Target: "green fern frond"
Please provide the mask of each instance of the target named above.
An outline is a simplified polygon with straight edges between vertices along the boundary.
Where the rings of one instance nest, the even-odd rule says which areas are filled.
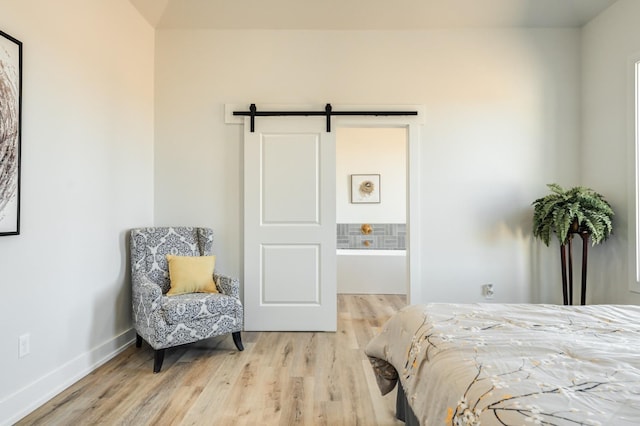
[[[588,232],[591,236],[593,246],[607,239],[613,231],[612,217],[614,213],[612,208],[602,195],[589,188],[578,186],[566,190],[557,184],[552,183],[547,185],[551,192],[546,196],[537,199],[532,203],[534,207],[533,226],[533,235],[539,238],[548,246],[551,239],[551,234],[555,233],[561,244],[565,244],[569,241],[572,224],[577,223],[579,230]]]

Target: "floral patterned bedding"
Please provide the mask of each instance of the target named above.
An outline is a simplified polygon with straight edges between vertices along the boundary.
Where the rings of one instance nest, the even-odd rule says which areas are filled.
[[[422,425],[640,425],[640,307],[615,305],[568,306],[521,304],[431,304],[407,306],[388,321],[379,335],[369,342],[366,352],[372,362],[381,391],[386,394],[400,380],[413,410]]]

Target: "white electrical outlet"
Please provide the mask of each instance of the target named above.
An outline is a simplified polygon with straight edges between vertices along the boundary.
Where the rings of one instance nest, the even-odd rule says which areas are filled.
[[[492,284],[486,284],[484,285],[483,286],[483,294],[486,300],[487,299],[493,299],[494,293],[494,285]]]
[[[28,333],[20,336],[19,337],[19,358],[21,358],[29,354],[30,352],[30,334]]]

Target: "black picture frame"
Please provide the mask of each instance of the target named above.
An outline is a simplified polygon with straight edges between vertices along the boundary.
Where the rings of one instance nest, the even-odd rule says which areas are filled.
[[[3,117],[0,121],[0,236],[15,235],[20,235],[21,163],[22,107],[22,42],[0,30],[0,117]]]

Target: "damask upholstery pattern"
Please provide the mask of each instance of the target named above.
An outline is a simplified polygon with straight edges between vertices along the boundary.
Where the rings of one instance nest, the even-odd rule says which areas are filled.
[[[224,334],[241,332],[243,325],[243,307],[239,298],[239,280],[214,272],[214,279],[220,293],[195,293],[165,296],[170,287],[166,255],[197,256],[212,255],[213,230],[206,228],[172,227],[156,227],[132,229],[130,237],[134,326],[138,334],[156,350],[189,343]]]

